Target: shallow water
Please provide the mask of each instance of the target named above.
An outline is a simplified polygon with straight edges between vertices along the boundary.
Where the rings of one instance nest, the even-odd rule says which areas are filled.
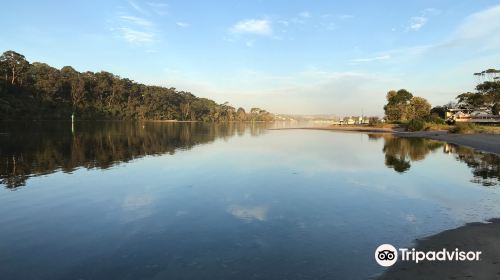
[[[500,161],[498,157],[435,141],[419,139],[400,139],[385,135],[304,130],[267,130],[271,125],[258,124],[138,123],[108,122],[71,124],[60,122],[35,124],[5,123],[0,125],[0,265],[1,279],[365,279],[383,272],[373,258],[374,248],[383,243],[409,247],[414,240],[471,222],[500,217]]]

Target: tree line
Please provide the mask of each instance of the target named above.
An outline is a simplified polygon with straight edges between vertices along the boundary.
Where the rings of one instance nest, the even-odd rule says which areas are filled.
[[[97,72],[79,72],[70,66],[65,66],[60,69],[52,67],[45,63],[27,61],[25,56],[14,51],[6,51],[0,57],[0,120],[27,119],[69,119],[71,115],[75,113],[77,119],[132,119],[155,120],[199,121],[214,122],[241,121],[272,121],[275,117],[265,110],[258,108],[252,108],[248,113],[241,107],[237,109],[227,103],[219,104],[210,99],[197,97],[191,93],[175,89],[141,84],[105,71]]]

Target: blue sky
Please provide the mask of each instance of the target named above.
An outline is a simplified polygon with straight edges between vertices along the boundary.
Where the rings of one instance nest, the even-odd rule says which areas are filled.
[[[236,1],[113,0],[109,1],[1,1],[0,23],[3,27],[0,39],[0,51],[12,49],[24,54],[30,62],[41,61],[57,67],[70,65],[81,71],[96,71],[105,70],[143,83],[173,87],[216,100],[219,104],[227,101],[235,106],[261,107],[276,113],[331,113],[340,115],[371,114],[382,115],[387,90],[405,88],[417,95],[425,97],[434,105],[445,104],[461,92],[472,90],[476,82],[471,73],[490,68],[500,68],[500,4],[496,1],[475,0],[409,1],[286,1],[260,0]]]

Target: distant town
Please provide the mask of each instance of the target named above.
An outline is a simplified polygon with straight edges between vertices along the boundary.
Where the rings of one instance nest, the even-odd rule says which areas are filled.
[[[370,119],[379,119],[379,116],[348,116],[326,115],[295,115],[275,114],[275,121],[308,122],[328,124],[337,125],[352,125],[369,124]]]

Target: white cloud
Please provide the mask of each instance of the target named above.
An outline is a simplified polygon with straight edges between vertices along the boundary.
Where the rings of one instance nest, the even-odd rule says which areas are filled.
[[[135,44],[140,44],[151,43],[156,41],[157,37],[160,32],[157,28],[156,24],[150,20],[152,17],[149,13],[148,15],[149,10],[145,9],[132,0],[127,1],[133,9],[137,12],[145,15],[141,16],[137,16],[129,14],[119,13],[116,23],[116,27],[111,28],[112,31],[118,32],[119,37],[130,43]],[[134,13],[134,10],[129,12]],[[149,6],[144,6],[146,8]]]
[[[408,25],[406,29],[406,31],[411,31],[409,30],[417,31],[421,29],[429,20],[430,17],[439,15],[441,12],[440,10],[433,8],[426,8],[420,12],[420,15],[418,16],[411,17]]]
[[[423,15],[434,16],[441,14],[441,11],[435,8],[426,8],[428,9],[424,9],[422,12]]]
[[[363,58],[353,59],[350,61],[355,62],[371,62],[376,61],[387,60],[391,58],[391,56],[389,55],[381,55],[383,56],[379,56],[368,58]]]
[[[168,4],[160,2],[145,2],[147,3],[142,2],[140,5],[139,3],[132,0],[128,0],[128,4],[137,12],[143,15],[148,15],[148,16],[154,13],[161,16],[166,15],[167,13]]]
[[[272,35],[272,29],[270,21],[266,20],[248,19],[247,20],[243,20],[235,24],[230,30],[234,33],[249,33],[259,35],[267,36]]]
[[[161,16],[168,14],[167,10],[168,6],[168,4],[159,2],[147,2],[147,4],[152,11],[157,14]]]
[[[149,13],[144,9],[140,6],[140,5],[135,2],[131,0],[128,1],[128,2],[131,7],[138,12],[142,14],[146,15]]]
[[[500,4],[467,16],[457,28],[448,36],[440,41],[433,44],[415,46],[383,51],[382,53],[389,55],[392,63],[405,63],[413,59],[421,57],[424,55],[434,55],[444,52],[450,52],[451,48],[460,47],[466,47],[473,48],[480,51],[491,50],[500,48],[500,21],[496,19],[500,18]],[[353,62],[367,62],[377,60],[381,60],[385,57],[374,55],[374,58],[363,58],[350,60]],[[437,15],[441,13],[438,9],[429,8],[422,11],[422,14],[429,15]],[[394,27],[392,30],[397,31]]]
[[[413,17],[410,19],[410,23],[408,27],[408,28],[412,30],[417,31],[420,29],[427,23],[428,19],[428,18],[423,16],[419,16],[417,17]]]
[[[120,16],[120,18],[127,21],[140,26],[144,27],[148,27],[153,26],[152,22],[149,21],[143,18],[133,16],[123,15],[124,16]]]
[[[183,22],[176,22],[176,25],[180,27],[185,28],[191,26],[191,24]]]
[[[147,5],[151,6],[149,7],[160,8],[167,8],[168,6],[168,4],[159,2],[148,2]]]
[[[433,49],[435,48],[435,45],[420,45],[416,46],[410,47],[405,47],[397,49],[392,49],[365,55],[368,57],[362,58],[350,59],[351,64],[355,65],[361,63],[365,63],[379,61],[385,61],[389,62],[393,65],[398,65],[410,63],[415,60],[421,58],[425,54],[429,53]]]
[[[479,49],[491,49],[500,48],[500,5],[498,5],[473,14],[467,17],[451,37],[444,45],[446,46],[455,45],[473,45]]]
[[[153,42],[155,37],[155,33],[152,32],[142,31],[137,30],[125,27],[119,28],[122,34],[122,37],[127,41],[131,43],[137,43],[135,44],[142,43],[148,43]]]

